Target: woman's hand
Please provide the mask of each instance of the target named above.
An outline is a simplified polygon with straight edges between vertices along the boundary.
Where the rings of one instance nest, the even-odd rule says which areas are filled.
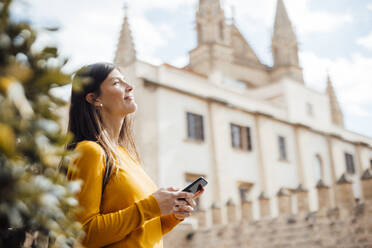
[[[175,206],[179,204],[182,200],[178,200],[178,198],[184,198],[188,202],[192,201],[194,194],[186,192],[182,192],[177,190],[174,189],[176,188],[170,188],[166,189],[162,188],[152,194],[156,199],[158,202],[161,212],[162,215],[166,215],[174,212],[175,210]],[[183,207],[178,209],[180,213],[184,210],[191,212],[190,208]]]
[[[194,211],[195,206],[196,208],[196,203],[193,199],[200,197],[200,195],[204,192],[204,188],[200,188],[202,189],[200,190],[194,194],[193,195],[192,199],[178,200],[173,212],[174,213],[176,218],[180,220],[182,220],[187,217],[191,216],[191,212]],[[168,188],[168,190],[173,191],[179,191],[179,189],[175,188],[171,187],[173,188]]]

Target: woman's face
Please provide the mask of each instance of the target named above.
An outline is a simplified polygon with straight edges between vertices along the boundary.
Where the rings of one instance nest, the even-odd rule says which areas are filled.
[[[104,81],[100,86],[101,93],[98,98],[101,105],[102,103],[101,110],[105,111],[111,115],[123,117],[127,115],[136,111],[137,105],[134,100],[133,91],[134,89],[132,85],[128,83],[121,73],[115,68],[107,77]]]

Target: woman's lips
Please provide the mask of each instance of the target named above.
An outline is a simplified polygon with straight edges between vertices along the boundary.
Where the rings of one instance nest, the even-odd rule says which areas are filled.
[[[132,96],[127,96],[123,99],[126,100],[133,100],[135,98]]]

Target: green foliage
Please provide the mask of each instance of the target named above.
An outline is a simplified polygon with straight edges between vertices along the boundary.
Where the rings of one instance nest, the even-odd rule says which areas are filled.
[[[73,214],[78,208],[74,194],[79,188],[79,182],[68,182],[63,174],[59,172],[58,167],[61,157],[67,154],[64,146],[70,137],[62,134],[57,112],[65,103],[51,94],[51,88],[64,85],[70,82],[70,75],[62,72],[61,68],[66,64],[67,60],[60,57],[56,47],[46,47],[38,50],[34,48],[37,33],[28,23],[12,21],[9,17],[9,10],[12,0],[1,0],[0,5],[0,247],[18,247],[24,242],[25,231],[32,234],[35,230],[50,236],[50,247],[81,247],[77,237],[82,236],[81,225],[73,219]],[[51,28],[50,32],[56,30]]]

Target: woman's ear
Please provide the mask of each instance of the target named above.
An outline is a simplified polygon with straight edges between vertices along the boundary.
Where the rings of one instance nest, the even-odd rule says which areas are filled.
[[[99,107],[100,101],[99,103],[99,99],[98,99],[96,94],[94,93],[88,93],[87,95],[86,93],[85,100],[96,107]]]

